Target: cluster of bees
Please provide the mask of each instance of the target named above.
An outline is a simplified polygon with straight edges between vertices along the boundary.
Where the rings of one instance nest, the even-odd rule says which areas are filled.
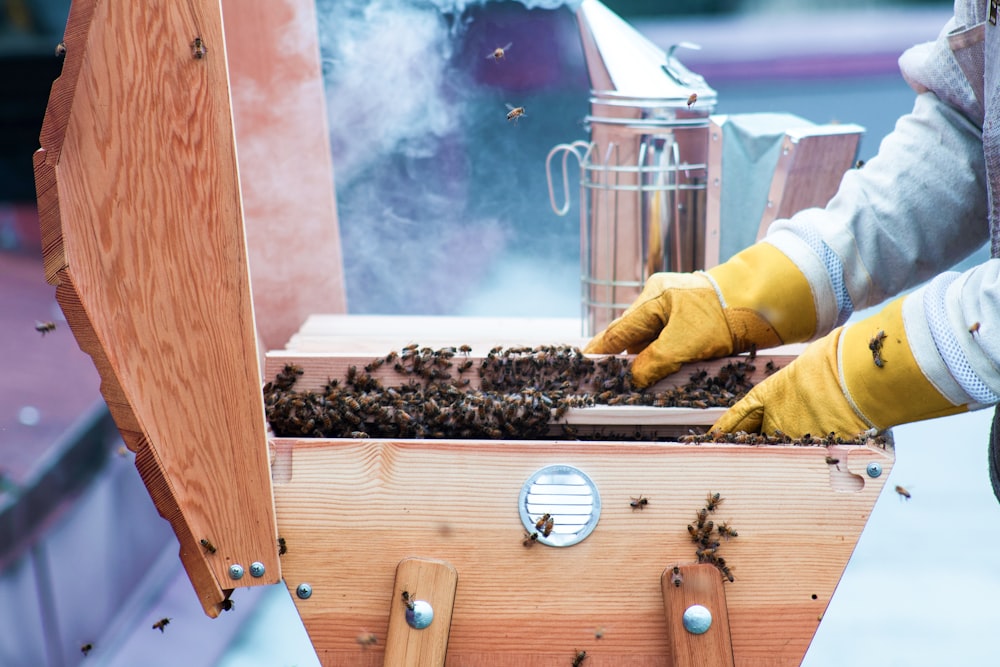
[[[860,445],[877,446],[883,449],[891,446],[892,442],[889,435],[868,430],[852,438],[840,437],[833,431],[822,437],[806,434],[799,438],[793,438],[779,431],[769,434],[763,434],[743,431],[731,432],[713,431],[706,433],[691,433],[678,438],[678,442],[699,444],[704,443],[760,445],[830,446],[835,445]],[[838,464],[839,460],[828,457],[827,463]]]
[[[724,558],[717,555],[722,543],[738,536],[737,532],[724,522],[716,523],[709,518],[724,500],[719,493],[708,492],[705,506],[697,511],[695,524],[688,524],[687,529],[692,541],[696,546],[696,556],[699,563],[709,563],[715,566],[730,583],[734,582],[734,577]],[[679,568],[675,567],[672,576],[672,580],[675,586],[681,586],[681,577]]]
[[[367,437],[511,439],[582,438],[564,419],[568,408],[599,404],[697,408],[730,407],[751,388],[752,364],[739,360],[724,365],[715,376],[703,370],[692,374],[688,383],[662,391],[637,391],[632,385],[628,358],[613,356],[596,359],[571,346],[495,347],[478,363],[469,358],[469,346],[432,349],[414,344],[375,359],[362,369],[351,366],[344,379],[330,379],[321,391],[295,391],[293,386],[304,370],[290,363],[263,387],[267,418],[276,437],[363,438]],[[372,374],[386,366],[405,378],[405,385],[387,386]],[[479,389],[470,389],[470,376],[478,373]],[[620,439],[642,437],[624,433]]]
[[[172,619],[168,617],[164,617],[152,624],[152,630],[159,630],[162,634],[165,630],[166,626],[170,623]],[[80,652],[86,657],[95,647],[93,642],[86,642],[80,645]]]

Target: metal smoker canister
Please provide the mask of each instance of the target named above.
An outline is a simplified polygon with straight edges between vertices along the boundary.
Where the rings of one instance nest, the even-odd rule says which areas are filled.
[[[659,271],[690,271],[703,268],[709,120],[716,104],[716,94],[701,77],[687,70],[673,55],[676,45],[666,54],[597,0],[583,0],[577,14],[591,85],[590,114],[586,117],[591,139],[553,147],[546,161],[552,207],[562,216],[569,210],[567,162],[571,154],[580,162],[582,334],[588,337],[601,330],[634,301],[648,276]],[[556,206],[552,185],[552,158],[562,154],[562,175],[566,199],[563,206]],[[677,46],[698,48],[683,42]]]

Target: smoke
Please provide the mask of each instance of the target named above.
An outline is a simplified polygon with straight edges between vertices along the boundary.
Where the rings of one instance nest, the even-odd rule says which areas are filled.
[[[495,290],[501,264],[512,256],[532,258],[544,274],[544,263],[579,261],[575,218],[552,220],[545,183],[544,156],[554,144],[581,138],[588,89],[571,4],[547,0],[518,3],[487,3],[458,0],[318,0],[317,9],[349,310],[353,313],[449,314],[457,312],[481,290]],[[507,122],[507,103],[527,108],[527,114],[516,122]],[[486,57],[495,47],[513,43],[506,58],[497,62]],[[576,298],[578,285],[568,285],[568,297]]]

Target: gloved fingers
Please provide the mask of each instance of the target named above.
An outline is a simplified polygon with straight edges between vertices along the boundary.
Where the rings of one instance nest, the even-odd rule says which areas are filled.
[[[725,433],[747,432],[757,433],[761,432],[765,417],[765,406],[760,392],[755,388],[723,414],[712,427],[711,431],[719,431]]]
[[[670,297],[665,293],[658,298],[647,300],[638,305],[621,317],[615,320],[589,342],[583,352],[589,354],[616,354],[626,350],[635,353],[643,349],[660,334],[669,316]]]

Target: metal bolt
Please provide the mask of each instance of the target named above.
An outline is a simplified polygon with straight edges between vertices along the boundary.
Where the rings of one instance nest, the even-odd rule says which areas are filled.
[[[434,613],[432,607],[428,602],[421,600],[416,600],[413,604],[413,609],[407,608],[405,616],[408,624],[415,629],[422,629],[428,627],[432,622]]]
[[[686,630],[693,634],[703,634],[710,628],[712,621],[712,616],[710,611],[705,607],[701,605],[692,605],[686,609],[683,615],[683,624]]]
[[[244,568],[239,564],[234,564],[229,567],[229,574],[232,580],[237,580],[241,579],[244,575]]]
[[[299,598],[304,600],[310,598],[312,594],[312,589],[310,585],[306,583],[302,583],[298,585],[296,590],[296,594]]]
[[[866,471],[869,477],[874,478],[879,477],[882,473],[882,467],[880,463],[876,462],[870,462],[867,466]]]
[[[251,576],[255,578],[259,578],[263,576],[265,572],[265,567],[263,563],[255,561],[251,564],[250,568],[250,572]]]

